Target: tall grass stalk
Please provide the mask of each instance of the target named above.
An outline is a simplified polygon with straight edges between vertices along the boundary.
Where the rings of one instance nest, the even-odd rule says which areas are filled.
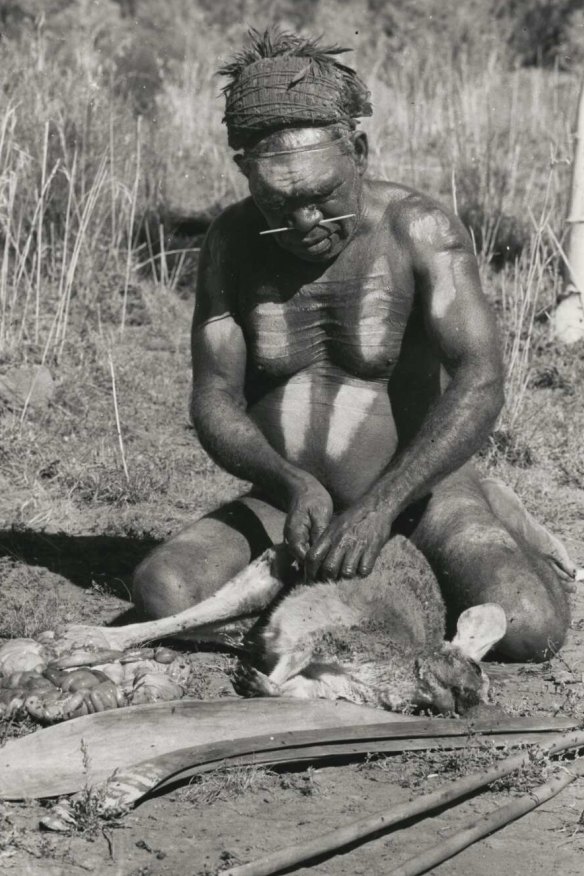
[[[555,301],[559,288],[560,278],[552,268],[556,254],[544,242],[548,221],[545,216],[535,226],[528,253],[516,262],[511,270],[503,274],[501,286],[501,321],[506,369],[506,403],[499,421],[499,427],[512,433],[521,414],[530,379],[533,348],[533,338],[536,314]]]
[[[41,289],[42,267],[43,241],[44,201],[48,152],[49,121],[45,123],[43,143],[43,152],[41,168],[41,196],[39,200],[38,221],[38,237],[36,262],[37,268],[36,296],[35,319],[35,340],[38,344],[39,332],[40,306]]]
[[[125,328],[128,292],[129,285],[132,266],[132,245],[134,237],[134,226],[136,215],[136,206],[140,182],[141,164],[141,118],[138,116],[136,128],[136,157],[134,183],[131,192],[131,199],[128,223],[127,251],[125,271],[121,323],[121,333],[123,334]]]
[[[116,425],[118,441],[123,469],[127,484],[131,483],[126,459],[125,450],[121,426],[117,396],[115,370],[111,349],[108,352],[108,359],[110,371],[113,403]]]

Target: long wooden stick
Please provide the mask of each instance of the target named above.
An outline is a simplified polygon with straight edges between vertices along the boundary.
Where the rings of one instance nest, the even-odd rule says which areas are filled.
[[[474,817],[467,825],[443,842],[434,845],[420,854],[411,858],[402,865],[390,872],[390,876],[418,876],[454,856],[478,840],[496,831],[536,808],[556,795],[574,780],[584,775],[584,758],[580,758],[565,768],[563,774],[554,778],[506,804],[479,818]]]
[[[584,296],[584,78],[583,78],[580,91],[576,116],[573,163],[569,212],[567,221],[570,225],[567,246],[567,252],[572,280],[578,292]]]
[[[394,825],[445,806],[509,774],[529,762],[531,752],[525,751],[506,758],[488,770],[468,775],[419,798],[377,813],[366,818],[355,821],[341,828],[329,832],[310,841],[275,852],[259,860],[224,871],[225,876],[268,876],[304,863],[312,859],[334,852],[357,841],[386,830]],[[548,744],[542,747],[542,751],[551,755],[567,749],[584,747],[584,732],[578,732],[554,737]]]

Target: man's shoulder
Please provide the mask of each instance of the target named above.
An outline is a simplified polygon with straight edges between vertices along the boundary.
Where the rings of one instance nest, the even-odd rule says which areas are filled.
[[[382,211],[384,220],[395,236],[404,244],[442,249],[469,247],[471,242],[465,227],[456,214],[428,194],[401,184],[374,179],[370,184],[373,195]]]

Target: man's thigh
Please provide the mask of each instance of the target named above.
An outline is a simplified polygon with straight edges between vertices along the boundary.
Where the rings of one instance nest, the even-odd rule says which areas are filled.
[[[552,565],[535,546],[519,536],[491,509],[479,476],[473,466],[467,465],[440,483],[429,498],[402,516],[401,526],[427,559],[438,579],[446,605],[449,631],[453,632],[457,617],[466,608],[487,602],[497,602],[505,609],[509,631],[498,651],[507,658],[520,660],[542,659],[546,648],[559,647],[563,642],[569,621],[569,608],[565,589]]]

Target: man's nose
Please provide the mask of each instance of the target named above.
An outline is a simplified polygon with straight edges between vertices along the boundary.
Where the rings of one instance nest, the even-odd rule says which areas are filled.
[[[324,215],[314,206],[306,206],[295,210],[291,212],[289,217],[293,228],[302,233],[306,233],[319,224]]]

